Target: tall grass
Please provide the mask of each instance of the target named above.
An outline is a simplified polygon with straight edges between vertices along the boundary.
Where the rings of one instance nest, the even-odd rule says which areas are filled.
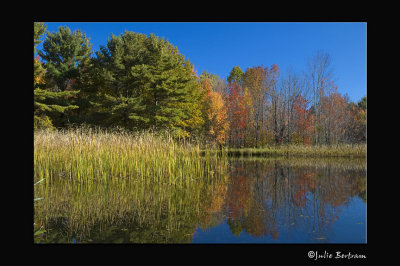
[[[133,181],[160,182],[187,184],[194,178],[201,178],[204,174],[204,164],[213,163],[212,160],[202,160],[199,145],[188,142],[177,142],[168,134],[158,134],[150,132],[138,133],[118,132],[114,133],[86,128],[79,128],[53,132],[43,131],[35,131],[34,136],[34,169],[35,181],[44,178],[48,184],[55,178],[66,178],[78,182],[106,182],[114,178],[129,179]]]
[[[124,223],[138,224],[158,221],[163,217],[168,217],[167,231],[176,231],[182,226],[178,219],[192,219],[194,212],[200,212],[202,199],[208,191],[222,182],[226,182],[227,158],[207,153],[204,157],[200,153],[200,148],[198,144],[185,141],[177,141],[167,134],[158,134],[153,132],[131,133],[122,131],[112,132],[87,128],[76,128],[52,132],[46,131],[34,131],[34,183],[43,180],[41,186],[34,186],[35,197],[43,197],[39,204],[35,205],[35,222],[46,227],[58,220],[64,222],[71,232],[90,232],[95,225]]]

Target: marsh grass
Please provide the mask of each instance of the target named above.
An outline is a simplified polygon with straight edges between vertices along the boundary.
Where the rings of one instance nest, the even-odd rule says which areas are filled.
[[[99,226],[105,230],[106,225],[129,224],[140,226],[144,225],[157,224],[158,231],[173,233],[180,230],[184,221],[200,215],[205,195],[215,186],[227,181],[227,157],[208,153],[202,156],[198,144],[186,141],[176,141],[170,135],[150,132],[130,133],[122,131],[112,132],[87,128],[78,128],[59,131],[34,131],[34,183],[43,180],[41,186],[34,186],[34,195],[44,198],[34,206],[34,216],[35,222],[47,228],[55,223],[61,224],[63,228],[67,228],[66,235],[77,233],[90,235],[92,228]],[[166,241],[173,236],[164,234]],[[160,230],[165,227],[169,230]]]
[[[189,185],[189,181],[195,177],[201,178],[204,174],[203,164],[214,160],[204,160],[200,154],[200,149],[198,144],[183,141],[177,142],[168,134],[158,134],[150,132],[138,133],[119,132],[115,133],[110,133],[106,131],[80,128],[53,132],[37,131],[34,135],[34,161],[35,181],[44,178],[48,184],[55,178],[67,178],[74,182],[107,182],[114,178],[131,179],[133,183],[139,181],[152,182],[166,182],[172,184],[176,183]],[[206,159],[215,156],[207,154]]]

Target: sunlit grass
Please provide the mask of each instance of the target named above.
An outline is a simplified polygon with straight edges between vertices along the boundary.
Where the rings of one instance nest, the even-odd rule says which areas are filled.
[[[199,144],[187,142],[177,142],[168,134],[162,135],[150,132],[134,134],[126,132],[110,133],[105,131],[80,128],[53,132],[37,131],[34,135],[34,161],[35,181],[46,177],[46,183],[55,178],[66,178],[78,182],[106,182],[113,178],[126,178],[135,181],[178,183],[183,184],[190,181],[195,176],[200,179],[204,174]]]
[[[181,220],[193,219],[193,212],[200,213],[202,200],[209,190],[221,183],[226,182],[227,158],[212,154],[200,155],[200,145],[185,141],[177,141],[167,134],[157,134],[152,132],[130,133],[122,131],[114,133],[86,128],[78,128],[52,132],[34,131],[34,182],[41,180],[41,186],[34,186],[34,195],[43,199],[35,204],[35,223],[42,225],[46,228],[48,224],[57,221],[65,223],[70,233],[77,232],[90,232],[92,228],[98,225],[123,223],[132,224],[160,223],[161,217],[168,217],[167,222],[159,225],[169,228],[171,232],[180,228]]]

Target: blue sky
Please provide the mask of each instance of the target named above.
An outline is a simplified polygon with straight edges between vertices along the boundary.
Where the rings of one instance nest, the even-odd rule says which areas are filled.
[[[272,22],[176,22],[135,22],[131,23],[119,22],[86,22],[82,23],[74,22],[46,22],[47,30],[51,32],[57,31],[59,26],[67,25],[72,31],[78,29],[86,33],[93,45],[93,50],[99,50],[100,45],[106,45],[107,40],[112,34],[119,35],[126,30],[147,34],[153,33],[158,36],[167,38],[173,45],[177,46],[180,53],[190,60],[199,74],[204,70],[218,75],[226,79],[233,66],[239,65],[244,72],[248,67],[277,64],[280,68],[283,76],[290,68],[295,72],[300,73],[307,70],[307,61],[316,54],[318,50],[326,52],[331,56],[334,75],[338,89],[342,94],[347,93],[352,101],[359,101],[366,93],[366,50],[367,46],[366,37],[367,26],[365,22],[282,22],[278,23]],[[39,45],[38,50],[43,46]]]

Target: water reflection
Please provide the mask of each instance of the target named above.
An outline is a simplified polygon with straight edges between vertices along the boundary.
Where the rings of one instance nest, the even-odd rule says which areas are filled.
[[[231,183],[228,190],[227,203],[227,223],[234,235],[239,236],[243,232],[254,237],[266,237],[276,241],[270,242],[279,242],[281,232],[285,232],[285,236],[280,240],[289,243],[295,240],[287,236],[288,233],[301,235],[302,242],[329,242],[329,238],[332,234],[332,226],[338,218],[342,209],[346,207],[353,198],[359,196],[365,201],[365,171],[362,167],[350,168],[333,167],[332,165],[294,167],[282,161],[267,162],[247,160],[243,161],[233,161],[230,173]]]
[[[46,195],[44,200],[35,206],[35,223],[44,224],[48,232],[39,240],[42,243],[215,243],[263,242],[268,243],[335,243],[365,242],[366,220],[365,216],[366,200],[366,170],[364,161],[334,160],[319,161],[231,159],[207,171],[209,178],[198,179],[181,185],[158,184],[115,180],[107,185],[101,184],[72,184],[67,180],[60,180],[37,193]],[[229,233],[223,231],[229,227]]]

